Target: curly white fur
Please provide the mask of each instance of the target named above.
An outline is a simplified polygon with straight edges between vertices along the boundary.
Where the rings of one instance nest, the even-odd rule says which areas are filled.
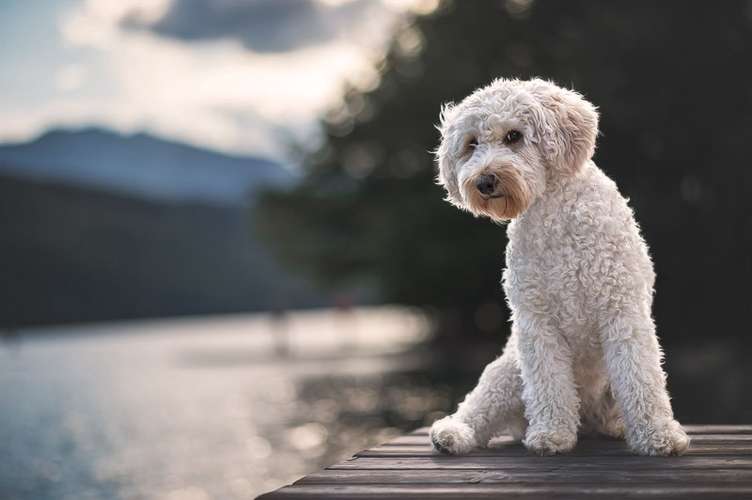
[[[472,94],[458,105],[445,107],[442,113],[442,141],[437,153],[440,183],[447,189],[448,201],[479,216],[487,216],[498,222],[510,220],[503,284],[512,314],[512,332],[502,355],[486,367],[476,388],[461,403],[456,413],[434,423],[430,436],[437,450],[454,454],[466,453],[504,431],[518,436],[531,451],[543,454],[563,453],[575,447],[578,430],[624,438],[635,452],[648,455],[683,454],[690,440],[673,416],[662,366],[662,355],[651,314],[654,279],[653,266],[633,213],[613,182],[591,161],[597,135],[598,113],[580,94],[539,79],[527,81],[499,79]]]

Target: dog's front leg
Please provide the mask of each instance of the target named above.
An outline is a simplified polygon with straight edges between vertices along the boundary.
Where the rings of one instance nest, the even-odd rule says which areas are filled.
[[[666,387],[666,376],[661,366],[662,354],[656,337],[654,324],[651,318],[638,314],[631,318],[615,318],[601,329],[604,354],[613,393],[623,413],[626,429],[625,437],[630,447],[638,453],[648,455],[661,455],[682,454],[689,447],[689,438],[674,417]]]
[[[502,355],[485,368],[476,387],[470,392],[459,406],[457,412],[434,423],[431,430],[431,440],[435,449],[444,453],[455,454],[464,454],[479,446],[486,446],[493,436],[505,429],[515,434],[521,434],[525,426],[521,396],[521,386],[516,335],[512,333]]]
[[[543,455],[560,453],[571,450],[576,444],[579,421],[579,401],[575,384],[572,363],[572,352],[565,338],[548,322],[547,318],[530,315],[516,315],[515,326],[519,332],[520,363],[523,383],[523,398],[526,417],[529,423],[524,441],[525,446],[530,450]]]

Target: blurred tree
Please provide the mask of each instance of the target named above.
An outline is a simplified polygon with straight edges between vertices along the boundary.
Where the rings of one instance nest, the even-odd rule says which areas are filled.
[[[509,0],[505,1],[444,2],[433,14],[414,18],[397,32],[386,56],[378,66],[380,79],[372,88],[348,88],[342,108],[334,109],[322,123],[325,139],[320,149],[307,158],[304,181],[288,191],[266,192],[257,213],[262,232],[288,264],[301,268],[329,284],[368,283],[380,292],[381,300],[434,308],[446,333],[498,330],[505,316],[492,306],[503,302],[499,284],[506,232],[485,220],[474,219],[443,202],[443,192],[435,183],[432,150],[437,144],[436,124],[441,103],[458,100],[494,78],[542,76],[577,88],[602,109],[601,136],[596,161],[615,179],[634,206],[656,260],[659,279],[656,310],[663,338],[688,333],[703,334],[709,327],[716,335],[743,323],[748,300],[747,283],[752,276],[751,170],[747,153],[752,131],[752,5],[748,1],[710,2],[613,2]]]

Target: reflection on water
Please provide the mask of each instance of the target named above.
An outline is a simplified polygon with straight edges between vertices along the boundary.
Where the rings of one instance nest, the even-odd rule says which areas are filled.
[[[355,451],[436,416],[435,409],[447,407],[449,395],[414,376],[425,363],[419,347],[429,327],[417,312],[392,307],[336,312],[295,313],[284,317],[266,315],[60,328],[21,332],[20,337],[0,347],[0,460],[0,497],[25,500],[110,498],[183,500],[249,498],[345,457]]]

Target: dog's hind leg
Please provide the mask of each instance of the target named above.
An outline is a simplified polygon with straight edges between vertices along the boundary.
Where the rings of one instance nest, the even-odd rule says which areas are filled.
[[[524,411],[521,397],[522,385],[517,357],[518,356],[516,334],[512,333],[502,355],[485,368],[476,387],[470,392],[459,406],[457,412],[434,423],[431,430],[431,440],[435,449],[443,453],[456,454],[464,454],[479,446],[485,447],[490,439],[506,428],[514,434],[524,432]]]

